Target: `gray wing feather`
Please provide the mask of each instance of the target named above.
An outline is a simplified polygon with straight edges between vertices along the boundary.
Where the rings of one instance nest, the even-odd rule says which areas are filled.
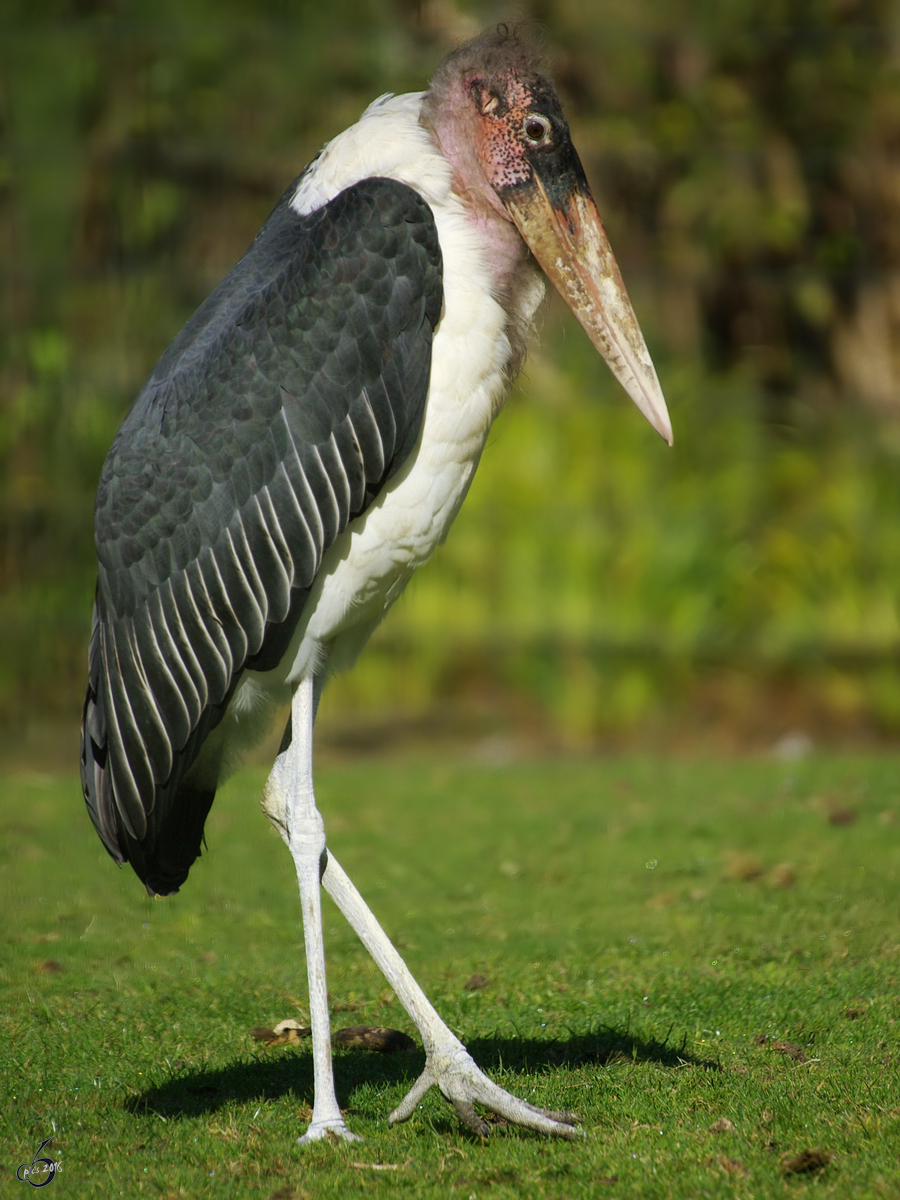
[[[198,789],[184,778],[206,737],[221,717],[243,670],[274,667],[284,652],[324,554],[349,521],[364,511],[413,448],[421,426],[429,378],[432,335],[441,311],[441,259],[433,216],[417,192],[393,181],[372,179],[353,186],[315,213],[299,217],[288,205],[293,185],[236,268],[193,316],[160,360],[113,443],[98,488],[96,527],[99,568],[82,744],[82,778],[89,812],[111,855],[131,863],[152,890],[175,891],[199,851],[203,823],[214,791]]]

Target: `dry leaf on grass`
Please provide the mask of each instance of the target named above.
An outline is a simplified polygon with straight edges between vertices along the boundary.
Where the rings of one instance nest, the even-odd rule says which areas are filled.
[[[717,1165],[728,1174],[744,1176],[749,1175],[749,1168],[738,1160],[724,1156],[719,1156],[714,1160]]]
[[[725,872],[725,878],[730,881],[750,882],[758,879],[764,875],[764,866],[755,856],[744,853],[730,852],[723,856]]]
[[[793,886],[796,881],[796,873],[794,868],[791,863],[784,862],[776,865],[769,871],[766,877],[766,882],[770,887],[785,888],[789,888]]]
[[[358,1048],[385,1053],[414,1053],[417,1047],[413,1039],[401,1031],[384,1027],[360,1025],[338,1030],[333,1037],[335,1043],[345,1048]]]
[[[413,1052],[418,1048],[412,1038],[398,1030],[375,1026],[360,1025],[338,1030],[333,1034],[333,1043],[344,1048],[359,1048],[384,1053]],[[251,1030],[251,1038],[267,1047],[284,1044],[297,1045],[311,1036],[311,1027],[301,1025],[296,1020],[288,1019],[280,1022],[272,1029],[265,1027],[257,1027]]]
[[[490,980],[482,974],[478,973],[473,973],[463,986],[464,990],[469,992],[482,990],[490,985]]]
[[[803,1048],[793,1042],[779,1040],[771,1043],[770,1048],[776,1052],[783,1054],[791,1058],[798,1063],[802,1063],[807,1061],[807,1056]]]
[[[251,1037],[256,1041],[261,1042],[266,1046],[285,1044],[299,1044],[303,1040],[311,1035],[311,1028],[301,1026],[296,1020],[288,1019],[280,1022],[272,1029],[265,1027],[257,1027],[251,1030]]]
[[[755,1038],[756,1043],[761,1046],[766,1046],[776,1052],[787,1056],[799,1063],[807,1062],[807,1055],[802,1047],[789,1041],[781,1040],[772,1040],[766,1035],[760,1035]]]
[[[802,1151],[795,1155],[789,1157],[782,1162],[781,1167],[783,1174],[800,1174],[816,1172],[823,1169],[833,1162],[834,1156],[832,1152],[819,1149],[810,1148]]]

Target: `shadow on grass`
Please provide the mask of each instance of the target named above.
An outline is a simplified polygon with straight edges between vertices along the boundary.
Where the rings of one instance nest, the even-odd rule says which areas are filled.
[[[567,1037],[544,1040],[492,1036],[468,1041],[467,1047],[481,1067],[487,1070],[500,1068],[525,1073],[540,1073],[562,1068],[576,1069],[588,1065],[607,1066],[630,1062],[646,1062],[672,1068],[685,1066],[717,1071],[721,1069],[717,1061],[699,1058],[687,1051],[685,1038],[678,1045],[671,1042],[671,1027],[664,1039],[643,1037],[628,1026],[621,1027],[597,1025],[584,1032],[570,1030]]]
[[[313,1094],[312,1050],[286,1052],[253,1061],[239,1061],[218,1069],[203,1069],[176,1075],[165,1082],[128,1098],[124,1107],[135,1116],[161,1116],[168,1120],[197,1117],[230,1104],[252,1104],[290,1097],[298,1104],[311,1105]],[[655,1064],[672,1068],[685,1066],[720,1071],[718,1062],[698,1058],[686,1051],[685,1044],[671,1045],[668,1034],[664,1040],[642,1038],[629,1030],[602,1025],[585,1033],[572,1033],[566,1038],[547,1040],[493,1036],[473,1039],[466,1044],[475,1061],[489,1073],[504,1070],[529,1074],[543,1074],[562,1069],[575,1069],[590,1065],[609,1066],[631,1062]],[[334,1060],[337,1094],[345,1096],[360,1085],[410,1085],[423,1069],[423,1053],[385,1055],[365,1054],[358,1051],[336,1051]]]

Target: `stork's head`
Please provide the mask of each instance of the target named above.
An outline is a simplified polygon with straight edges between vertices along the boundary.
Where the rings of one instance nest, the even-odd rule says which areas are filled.
[[[672,431],[661,389],[551,80],[539,70],[537,57],[518,37],[501,30],[487,33],[451,53],[439,67],[423,105],[423,119],[433,130],[454,171],[456,187],[472,207],[493,212],[514,225],[551,282],[557,288],[632,399],[663,438],[672,443]]]

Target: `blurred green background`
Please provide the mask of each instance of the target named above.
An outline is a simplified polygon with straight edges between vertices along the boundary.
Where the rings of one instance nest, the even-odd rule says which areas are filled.
[[[514,13],[535,21],[670,404],[677,444],[669,451],[635,412],[562,304],[551,298],[521,382],[492,437],[471,494],[446,545],[413,582],[352,674],[334,681],[322,713],[323,736],[337,746],[384,746],[399,737],[476,736],[487,756],[523,746],[767,746],[794,731],[820,741],[890,741],[900,732],[900,519],[900,12],[885,0],[530,0]],[[474,0],[67,0],[5,0],[0,21],[0,707],[3,754],[75,757],[93,587],[92,494],[110,440],[143,380],[185,319],[241,254],[290,179],[378,93],[421,89],[446,49],[511,11]]]

